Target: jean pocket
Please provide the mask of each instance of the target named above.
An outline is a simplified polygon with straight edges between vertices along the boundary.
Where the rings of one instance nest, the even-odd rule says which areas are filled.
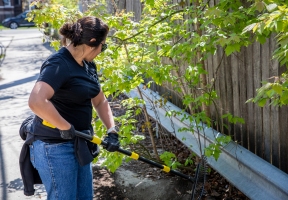
[[[64,166],[69,167],[70,165],[73,166],[73,164],[75,161],[76,160],[74,150],[74,146],[72,142],[63,142],[65,143],[49,144],[45,143],[45,156],[47,160],[48,164],[49,162],[53,168],[64,167]]]
[[[45,143],[45,149],[46,155],[50,155],[59,156],[57,155],[61,156],[63,154],[74,154],[74,146],[73,142],[69,141],[68,142],[54,143]]]
[[[35,162],[34,149],[33,145],[29,145],[30,153],[30,160],[34,168],[35,168]]]

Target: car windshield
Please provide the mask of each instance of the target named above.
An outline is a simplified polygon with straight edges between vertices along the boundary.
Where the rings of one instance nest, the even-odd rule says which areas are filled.
[[[17,18],[22,17],[20,16],[25,17],[26,17],[27,12],[23,12],[25,13],[22,13],[16,16]],[[22,15],[23,15],[24,16],[22,16]]]

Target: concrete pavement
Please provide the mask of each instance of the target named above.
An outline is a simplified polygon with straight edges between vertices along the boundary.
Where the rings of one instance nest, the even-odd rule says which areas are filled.
[[[43,42],[42,34],[35,28],[26,29],[6,30],[0,31],[0,41],[6,48],[5,57],[1,66],[0,67],[0,200],[7,200],[40,199],[45,199],[46,194],[43,185],[39,185],[34,196],[28,197],[23,194],[23,184],[19,169],[19,155],[23,142],[18,133],[19,127],[23,120],[32,113],[27,104],[28,98],[36,79],[37,79],[41,64],[52,52],[52,48],[49,47],[49,44]]]

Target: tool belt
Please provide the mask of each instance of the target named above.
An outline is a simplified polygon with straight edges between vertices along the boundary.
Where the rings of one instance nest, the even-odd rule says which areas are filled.
[[[61,138],[59,130],[54,126],[48,122],[35,115],[32,115],[25,119],[22,124],[20,130],[20,135],[23,140],[27,140],[25,139],[30,137],[32,145],[33,141],[40,140],[47,143],[60,143],[69,141],[74,142],[74,149],[75,155],[80,165],[83,166],[91,162],[94,158],[98,156],[99,152],[99,148],[97,144],[92,144],[94,143],[89,142],[82,138],[76,137],[70,140],[66,140]],[[87,134],[94,134],[89,130],[80,131]],[[92,130],[92,125],[91,128]]]

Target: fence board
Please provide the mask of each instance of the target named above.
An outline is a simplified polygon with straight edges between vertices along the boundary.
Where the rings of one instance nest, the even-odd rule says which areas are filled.
[[[256,144],[255,142],[256,148],[256,154],[260,156],[261,157],[263,157],[263,136],[262,117],[262,108],[255,106],[254,118],[255,120],[255,130]],[[259,43],[257,42],[256,42],[252,45],[253,47],[253,56],[254,54],[253,61],[253,66],[254,82],[254,86],[255,86],[254,90],[257,88],[261,87],[261,82],[262,78],[261,73],[260,56],[261,58],[260,50],[261,48]]]
[[[223,49],[222,48],[220,52],[221,56],[224,56],[222,63],[222,66],[224,66],[226,72],[226,76],[225,80],[221,80],[226,82],[227,91],[226,98],[227,104],[226,108],[225,113],[233,113],[233,84],[232,80],[233,80],[232,72],[231,67],[232,69],[231,60],[231,59],[226,58],[225,53]],[[233,125],[229,125],[227,118],[225,121],[228,126],[228,134],[230,135],[234,135],[234,127]]]
[[[279,167],[280,165],[280,142],[279,133],[280,126],[279,121],[279,117],[278,112],[279,114],[279,108],[277,107],[271,107],[271,162],[274,166]]]
[[[117,6],[119,10],[123,10],[124,9],[125,11],[126,7],[126,0],[119,0],[118,3],[118,5]]]
[[[232,114],[239,117],[240,116],[240,112],[239,91],[239,79],[238,64],[237,53],[235,53],[228,57],[231,58],[231,62],[232,78],[233,97],[233,112]],[[234,127],[234,131],[233,133],[234,137],[234,141],[241,142],[241,136],[240,127],[237,125],[233,125]]]
[[[126,0],[126,11],[128,12],[132,12],[134,13],[134,17],[132,19],[135,21],[139,21],[141,16],[141,4],[140,0]]]
[[[288,139],[288,129],[287,125],[288,119],[288,107],[287,105],[279,108],[279,132],[277,133],[275,132],[274,134],[278,134],[279,136],[279,160],[280,164],[279,168],[285,172],[288,173],[288,147],[287,143]],[[280,64],[278,69],[279,71],[279,75],[280,75],[287,70],[286,66],[280,66]]]
[[[219,79],[221,79],[220,75],[221,73],[221,68],[223,68],[223,65],[219,65],[219,61],[220,62],[218,54],[219,50],[217,50],[217,52],[215,56],[213,56],[213,66],[215,77],[215,90],[217,91],[217,95],[221,98],[221,90],[220,92],[221,85]],[[223,131],[223,119],[220,117],[223,113],[223,108],[222,101],[216,101],[217,103],[217,114],[216,112],[217,118],[218,130],[221,131]]]
[[[226,82],[222,80],[225,80],[225,76],[226,72],[225,65],[221,64],[221,49],[217,50],[217,61],[216,66],[220,66],[219,69],[218,77],[219,87],[220,91],[219,92],[220,96],[219,97],[225,101],[220,101],[221,109],[219,113],[222,115],[227,113],[227,107],[226,102],[227,104],[226,98],[227,100],[227,95],[230,95],[228,94],[227,93],[226,86]],[[222,124],[228,125],[228,123],[227,119],[223,119],[222,116],[220,119]],[[227,129],[225,128],[220,131],[224,133],[226,132],[227,134]]]
[[[136,21],[140,21],[141,17],[142,8],[142,4],[141,4],[140,0],[132,0],[133,2],[134,19]]]
[[[247,104],[245,104],[247,97],[246,91],[247,91],[246,87],[247,79],[247,68],[244,61],[246,52],[246,48],[242,48],[241,52],[239,53],[238,62],[239,70],[238,68],[239,74],[239,100],[240,114],[241,112],[240,117],[244,119],[247,119]],[[236,125],[240,126],[241,132],[241,143],[243,146],[247,146],[248,142],[247,137],[247,132],[246,125],[244,124],[238,124]]]
[[[271,116],[270,110],[270,106],[268,106],[268,102],[263,108],[263,129],[264,141],[263,139],[264,145],[264,159],[270,162],[271,160],[271,148],[270,121],[270,114]],[[263,80],[267,81],[269,77],[270,57],[269,58],[270,54],[269,47],[270,42],[268,39],[261,47],[261,60],[262,64],[261,69],[262,67],[262,80]]]
[[[256,148],[255,141],[255,132],[254,108],[254,104],[250,102],[251,103],[247,103],[247,117],[245,121],[246,127],[247,128],[248,140],[247,148],[251,151],[255,153],[256,151],[255,146]],[[254,58],[253,51],[253,47],[251,46],[250,45],[247,49],[245,58],[247,69],[247,86],[246,84],[247,92],[247,100],[254,97],[254,81],[253,76],[254,78],[253,67],[253,56]]]
[[[279,119],[279,114],[278,116],[279,111],[278,107],[273,107],[272,105],[271,110],[271,154],[272,164],[276,166],[277,167],[279,167],[280,163],[278,162],[280,162],[279,157],[280,159],[279,146],[279,126],[280,128]],[[279,75],[279,70],[278,72],[279,66],[279,62],[271,59],[271,57],[272,59],[273,52],[276,48],[276,44],[274,40],[274,36],[270,38],[270,46],[269,51],[270,49],[270,55],[269,57],[271,60],[270,61],[270,73],[269,71],[270,77],[277,76]]]
[[[288,173],[288,147],[287,143],[288,139],[287,129],[288,115],[287,116],[288,111],[288,107],[286,106],[280,108],[279,111],[279,113],[281,117],[279,118],[280,128],[280,133],[279,137],[280,141],[279,140],[280,150],[280,169]]]
[[[212,80],[215,80],[215,70],[213,66],[214,66],[213,61],[213,55],[212,55],[208,57],[205,63],[207,67],[207,73],[208,71],[207,77],[207,79],[208,85],[209,83],[214,90],[214,81]],[[212,103],[210,107],[210,111],[212,116],[210,117],[217,122],[218,121],[218,117],[216,113],[217,113],[215,107],[216,106]],[[212,126],[213,126],[217,131],[218,127],[214,127],[214,122]]]
[[[126,0],[126,11],[129,12],[134,12],[134,0],[130,0]],[[135,20],[134,16],[132,19],[133,20]],[[135,0],[136,1],[138,0]]]

